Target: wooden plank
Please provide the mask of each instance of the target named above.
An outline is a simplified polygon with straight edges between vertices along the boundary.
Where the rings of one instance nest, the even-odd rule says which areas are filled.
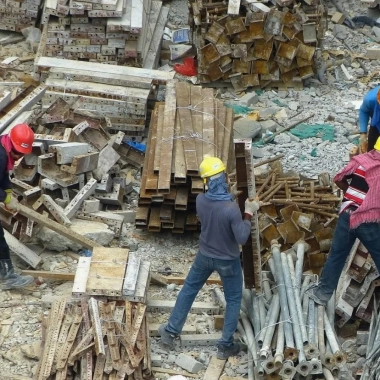
[[[124,279],[124,275],[128,257],[128,249],[97,247],[93,251],[92,259],[86,289],[86,293],[90,295],[97,295],[120,296],[122,295],[122,290]]]
[[[77,233],[73,230],[61,225],[53,220],[46,217],[47,216],[42,215],[31,209],[26,206],[19,204],[18,209],[18,213],[32,220],[33,220],[41,225],[50,229],[69,239],[82,246],[91,249],[95,247],[101,247],[101,245],[96,242],[89,239]]]
[[[175,124],[176,108],[175,80],[172,80],[167,82],[166,91],[166,95],[164,119],[164,128],[162,136],[160,160],[160,165],[158,185],[158,191],[161,193],[166,194],[170,192],[171,167],[173,151],[173,141]]]
[[[150,126],[151,132],[149,148],[148,159],[147,166],[142,170],[145,170],[147,175],[145,190],[148,194],[153,194],[157,193],[158,179],[158,175],[154,173],[154,163],[156,147],[157,137],[158,118],[159,118],[158,113],[160,109],[158,106],[158,112],[155,112],[151,119]]]
[[[186,183],[186,169],[185,156],[184,147],[181,140],[182,139],[177,137],[180,136],[180,127],[179,114],[177,113],[176,117],[175,128],[175,132],[174,134],[176,137],[174,141],[174,153],[172,157],[172,171],[174,171],[174,183]]]
[[[198,378],[198,375],[193,374],[186,372],[177,371],[169,369],[159,368],[161,367],[152,367],[152,371],[154,372],[167,374],[172,375],[177,375],[194,378]]]
[[[240,5],[240,0],[229,0],[228,5],[228,9],[227,13],[230,15],[239,15]]]
[[[216,356],[212,356],[205,373],[203,379],[206,380],[219,380],[220,377],[223,371],[224,367],[226,363],[226,360],[218,360]]]
[[[144,27],[143,31],[145,32],[145,39],[144,44],[141,49],[138,46],[138,50],[142,52],[141,56],[143,60],[143,63],[146,58],[150,48],[154,34],[154,30],[157,24],[160,13],[161,11],[162,3],[163,2],[154,0],[155,1],[152,1],[150,10],[148,18],[148,22]]]
[[[154,160],[154,172],[158,174],[160,167],[160,160],[161,146],[164,121],[164,114],[165,108],[164,104],[159,104],[161,105],[155,106],[158,107],[157,133],[156,140],[156,146]]]
[[[161,324],[159,323],[149,323],[149,335],[152,337],[156,337],[160,336],[158,332],[158,329]],[[181,334],[181,335],[190,334],[195,334],[197,333],[196,328],[194,325],[189,325],[185,324],[182,329]]]
[[[139,257],[134,253],[130,253],[129,256],[127,268],[123,286],[123,294],[124,296],[129,295],[133,295],[135,292],[136,288],[136,284],[139,271],[141,258]]]
[[[203,159],[203,148],[201,138],[203,130],[203,117],[202,113],[203,111],[203,107],[202,88],[199,86],[190,86],[191,110],[191,115],[192,119],[193,131],[196,136],[195,143],[197,155],[197,161],[199,165]]]
[[[83,70],[99,72],[104,72],[123,75],[132,76],[137,80],[140,78],[151,78],[154,84],[164,84],[174,78],[175,72],[166,72],[158,70],[143,69],[134,67],[111,65],[105,65],[101,63],[89,62],[81,62],[81,69]],[[45,70],[52,67],[60,68],[64,70],[68,68],[71,69],[76,69],[78,66],[78,61],[64,59],[45,57],[40,57],[36,63],[36,66]]]
[[[178,108],[178,112],[180,124],[180,133],[184,151],[186,167],[186,171],[187,175],[198,175],[198,168],[197,155],[194,137],[194,132],[192,122],[192,117],[191,112],[189,108],[190,102],[190,85],[185,82],[176,82],[176,92]]]
[[[74,281],[75,277],[75,273],[63,273],[50,271],[34,270],[22,270],[22,275],[30,275],[36,278],[40,277],[45,279],[49,279],[63,281]]]
[[[216,115],[213,113],[215,112],[214,107],[214,91],[211,87],[202,89],[203,105],[203,132],[202,136],[203,150],[203,155],[215,156],[214,119]]]
[[[174,283],[172,284],[183,285],[184,283],[186,278],[185,277],[177,276],[167,276],[169,277],[165,277],[168,283],[169,284]],[[206,280],[206,284],[210,285],[213,284],[218,285],[222,285],[221,279],[218,277],[211,277]]]
[[[92,257],[81,257],[78,262],[78,264],[74,280],[73,288],[72,290],[73,296],[80,296],[85,294],[86,292],[86,287],[90,269],[91,261]]]

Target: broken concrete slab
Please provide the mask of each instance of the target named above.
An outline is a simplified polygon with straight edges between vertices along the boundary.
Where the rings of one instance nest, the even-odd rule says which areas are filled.
[[[253,138],[257,136],[261,131],[261,126],[259,122],[246,119],[247,118],[242,118],[236,121],[235,121],[233,129],[234,131],[234,138]]]
[[[176,359],[175,364],[182,368],[191,373],[197,373],[203,368],[203,364],[199,362],[190,356],[189,356],[182,353],[178,355]]]
[[[279,126],[275,121],[271,120],[260,121],[259,123],[261,127],[262,132],[268,131],[275,132]]]
[[[115,234],[106,224],[92,221],[73,219],[70,227],[69,228],[77,233],[94,241],[101,245],[106,246],[111,242],[115,235]],[[50,250],[61,252],[67,250],[77,251],[82,248],[82,246],[59,234],[45,227],[37,234],[37,239],[43,244],[48,246]]]
[[[240,98],[239,101],[239,105],[250,107],[255,104],[258,103],[259,99],[258,95],[254,92],[250,93],[247,93]]]

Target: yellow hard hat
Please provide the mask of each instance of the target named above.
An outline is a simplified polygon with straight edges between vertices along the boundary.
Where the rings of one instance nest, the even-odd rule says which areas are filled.
[[[224,164],[219,158],[215,157],[205,157],[201,163],[199,167],[199,171],[201,178],[207,178],[213,176],[226,170],[226,166]]]
[[[374,146],[374,149],[380,152],[380,137],[379,137],[376,142]]]

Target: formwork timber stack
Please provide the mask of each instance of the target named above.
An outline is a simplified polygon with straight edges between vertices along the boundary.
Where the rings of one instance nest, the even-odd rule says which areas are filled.
[[[233,117],[233,112],[231,108],[224,107],[222,102],[214,98],[214,89],[206,89],[183,82],[173,81],[167,81],[165,103],[157,103],[152,114],[149,132],[147,150],[143,167],[138,211],[136,217],[136,228],[147,228],[152,232],[158,232],[162,229],[169,229],[174,233],[182,233],[186,230],[197,230],[198,226],[195,210],[195,199],[198,194],[203,192],[204,187],[203,180],[199,177],[198,170],[199,165],[205,155],[216,156],[226,163],[228,172],[234,164],[232,139]]]
[[[41,0],[27,0],[23,1],[5,0],[0,0],[0,30],[6,30],[19,32],[23,29],[35,25],[38,16],[38,12],[41,4]]]
[[[42,56],[58,57],[77,60],[85,60],[110,64],[129,64],[152,69],[157,66],[161,44],[161,40],[169,11],[169,6],[163,6],[161,1],[155,0],[100,0],[82,1],[72,0],[68,3],[64,0],[47,0],[44,4],[41,24],[44,24],[40,46],[37,55]]]
[[[314,75],[314,60],[316,48],[324,35],[327,24],[327,13],[322,1],[316,0],[309,0],[304,2],[283,0],[271,1],[277,5],[270,7],[260,2],[234,0],[227,3],[221,2],[190,1],[189,8],[193,31],[193,39],[197,48],[198,66],[198,76],[200,83],[211,86],[233,86],[235,90],[240,91],[250,87],[258,88],[271,87],[287,87],[302,88],[302,81]]]

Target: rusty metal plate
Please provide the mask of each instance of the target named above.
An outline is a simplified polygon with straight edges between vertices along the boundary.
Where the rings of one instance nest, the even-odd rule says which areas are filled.
[[[298,74],[298,70],[296,69],[294,69],[286,73],[282,74],[281,75],[281,79],[284,83],[289,82],[294,79]]]
[[[254,39],[260,39],[264,38],[264,21],[254,21],[256,22],[252,22],[249,26],[249,31],[254,35]]]
[[[298,57],[303,59],[307,61],[311,61],[314,55],[316,49],[315,48],[315,47],[305,45],[305,44],[300,43],[298,47],[297,56]]]
[[[286,67],[290,67],[292,65],[293,61],[293,60],[278,56],[277,57],[276,55],[275,60],[278,64]]]
[[[277,62],[279,68],[281,73],[283,74],[298,68],[298,67],[295,61],[292,61],[291,65],[288,67],[285,66]]]
[[[234,88],[235,91],[242,91],[245,89],[243,84],[241,80],[242,76],[242,74],[238,73],[234,74],[229,75],[229,80],[230,78],[231,83]]]
[[[285,11],[287,12],[284,12],[283,21],[284,26],[291,26],[295,23],[297,22],[297,18],[295,14],[288,12],[290,11]]]
[[[271,55],[273,48],[273,41],[266,42],[265,40],[261,39],[260,40],[256,40],[254,43],[253,49],[253,55],[255,59],[263,60],[268,61]]]
[[[303,39],[304,43],[308,44],[309,43],[317,42],[316,28],[316,24],[314,23],[311,23],[307,24],[303,24]]]
[[[223,72],[219,66],[219,64],[217,63],[213,63],[212,66],[211,64],[207,70],[207,74],[213,82],[223,77]]]
[[[244,23],[243,18],[236,18],[238,19],[228,21],[225,25],[227,32],[227,34],[231,35],[239,33],[246,30],[245,24]]]
[[[217,50],[215,46],[211,43],[201,48],[201,50],[203,57],[208,64],[212,63],[216,61],[220,58],[220,55]]]
[[[280,80],[280,72],[277,66],[277,69],[273,70],[270,69],[269,73],[267,74],[262,74],[260,78],[265,81],[276,81]],[[276,64],[275,61],[274,64]]]
[[[222,69],[224,69],[226,67],[231,65],[232,64],[232,60],[230,56],[226,55],[227,56],[223,56],[220,58],[220,62],[219,64]]]
[[[284,26],[283,33],[283,34],[287,39],[291,40],[302,30],[302,26],[298,23],[294,23],[293,25],[288,26]]]
[[[246,25],[247,25],[254,22],[263,21],[265,20],[266,14],[263,12],[248,12],[246,16]]]
[[[280,43],[280,45],[276,53],[276,56],[278,56],[282,58],[285,58],[289,60],[293,60],[295,57],[297,53],[298,49],[297,47],[290,44],[282,43]]]
[[[252,68],[251,73],[254,74],[268,74],[269,72],[269,63],[266,61],[262,61],[258,60],[256,61],[252,61]]]
[[[218,40],[216,44],[216,48],[220,56],[230,55],[232,52],[231,45],[229,40],[223,33]]]
[[[303,25],[304,24],[309,22],[309,18],[303,10],[299,8],[297,8],[296,11],[296,16],[297,22],[298,22]]]
[[[259,78],[258,74],[251,74],[247,75],[243,75],[241,79],[241,81],[242,85],[246,88],[248,87],[252,87],[259,86],[260,84]]]
[[[272,8],[268,15],[267,16],[264,27],[264,32],[271,35],[281,35],[282,33],[284,24],[283,23],[284,16],[284,12],[279,11]]]
[[[280,234],[284,240],[284,243],[288,244],[292,244],[296,243],[299,239],[304,239],[305,235],[305,232],[301,231],[299,231],[295,225],[292,221],[293,220],[287,220],[286,222],[278,224],[277,229]]]
[[[215,22],[210,26],[204,38],[212,43],[216,44],[218,40],[223,33],[225,29],[224,27],[219,24]]]
[[[249,62],[245,62],[239,59],[234,59],[232,63],[232,72],[237,73],[249,74],[250,72],[250,64]]]
[[[244,31],[239,33],[235,42],[242,43],[250,43],[254,41],[255,36],[254,32],[252,32],[248,27],[248,29]]]
[[[300,79],[305,79],[314,76],[313,66],[305,66],[303,67],[299,67],[298,70],[299,76],[302,78]]]
[[[307,66],[311,66],[313,65],[313,61],[312,60],[310,61],[305,60],[297,56],[296,59],[296,65],[298,68]]]
[[[243,44],[231,44],[232,53],[232,57],[237,58],[243,58],[247,57],[247,45]]]
[[[274,225],[270,224],[264,229],[260,231],[260,234],[266,239],[268,243],[271,243],[272,240],[279,240],[281,239],[281,235],[280,234]]]

